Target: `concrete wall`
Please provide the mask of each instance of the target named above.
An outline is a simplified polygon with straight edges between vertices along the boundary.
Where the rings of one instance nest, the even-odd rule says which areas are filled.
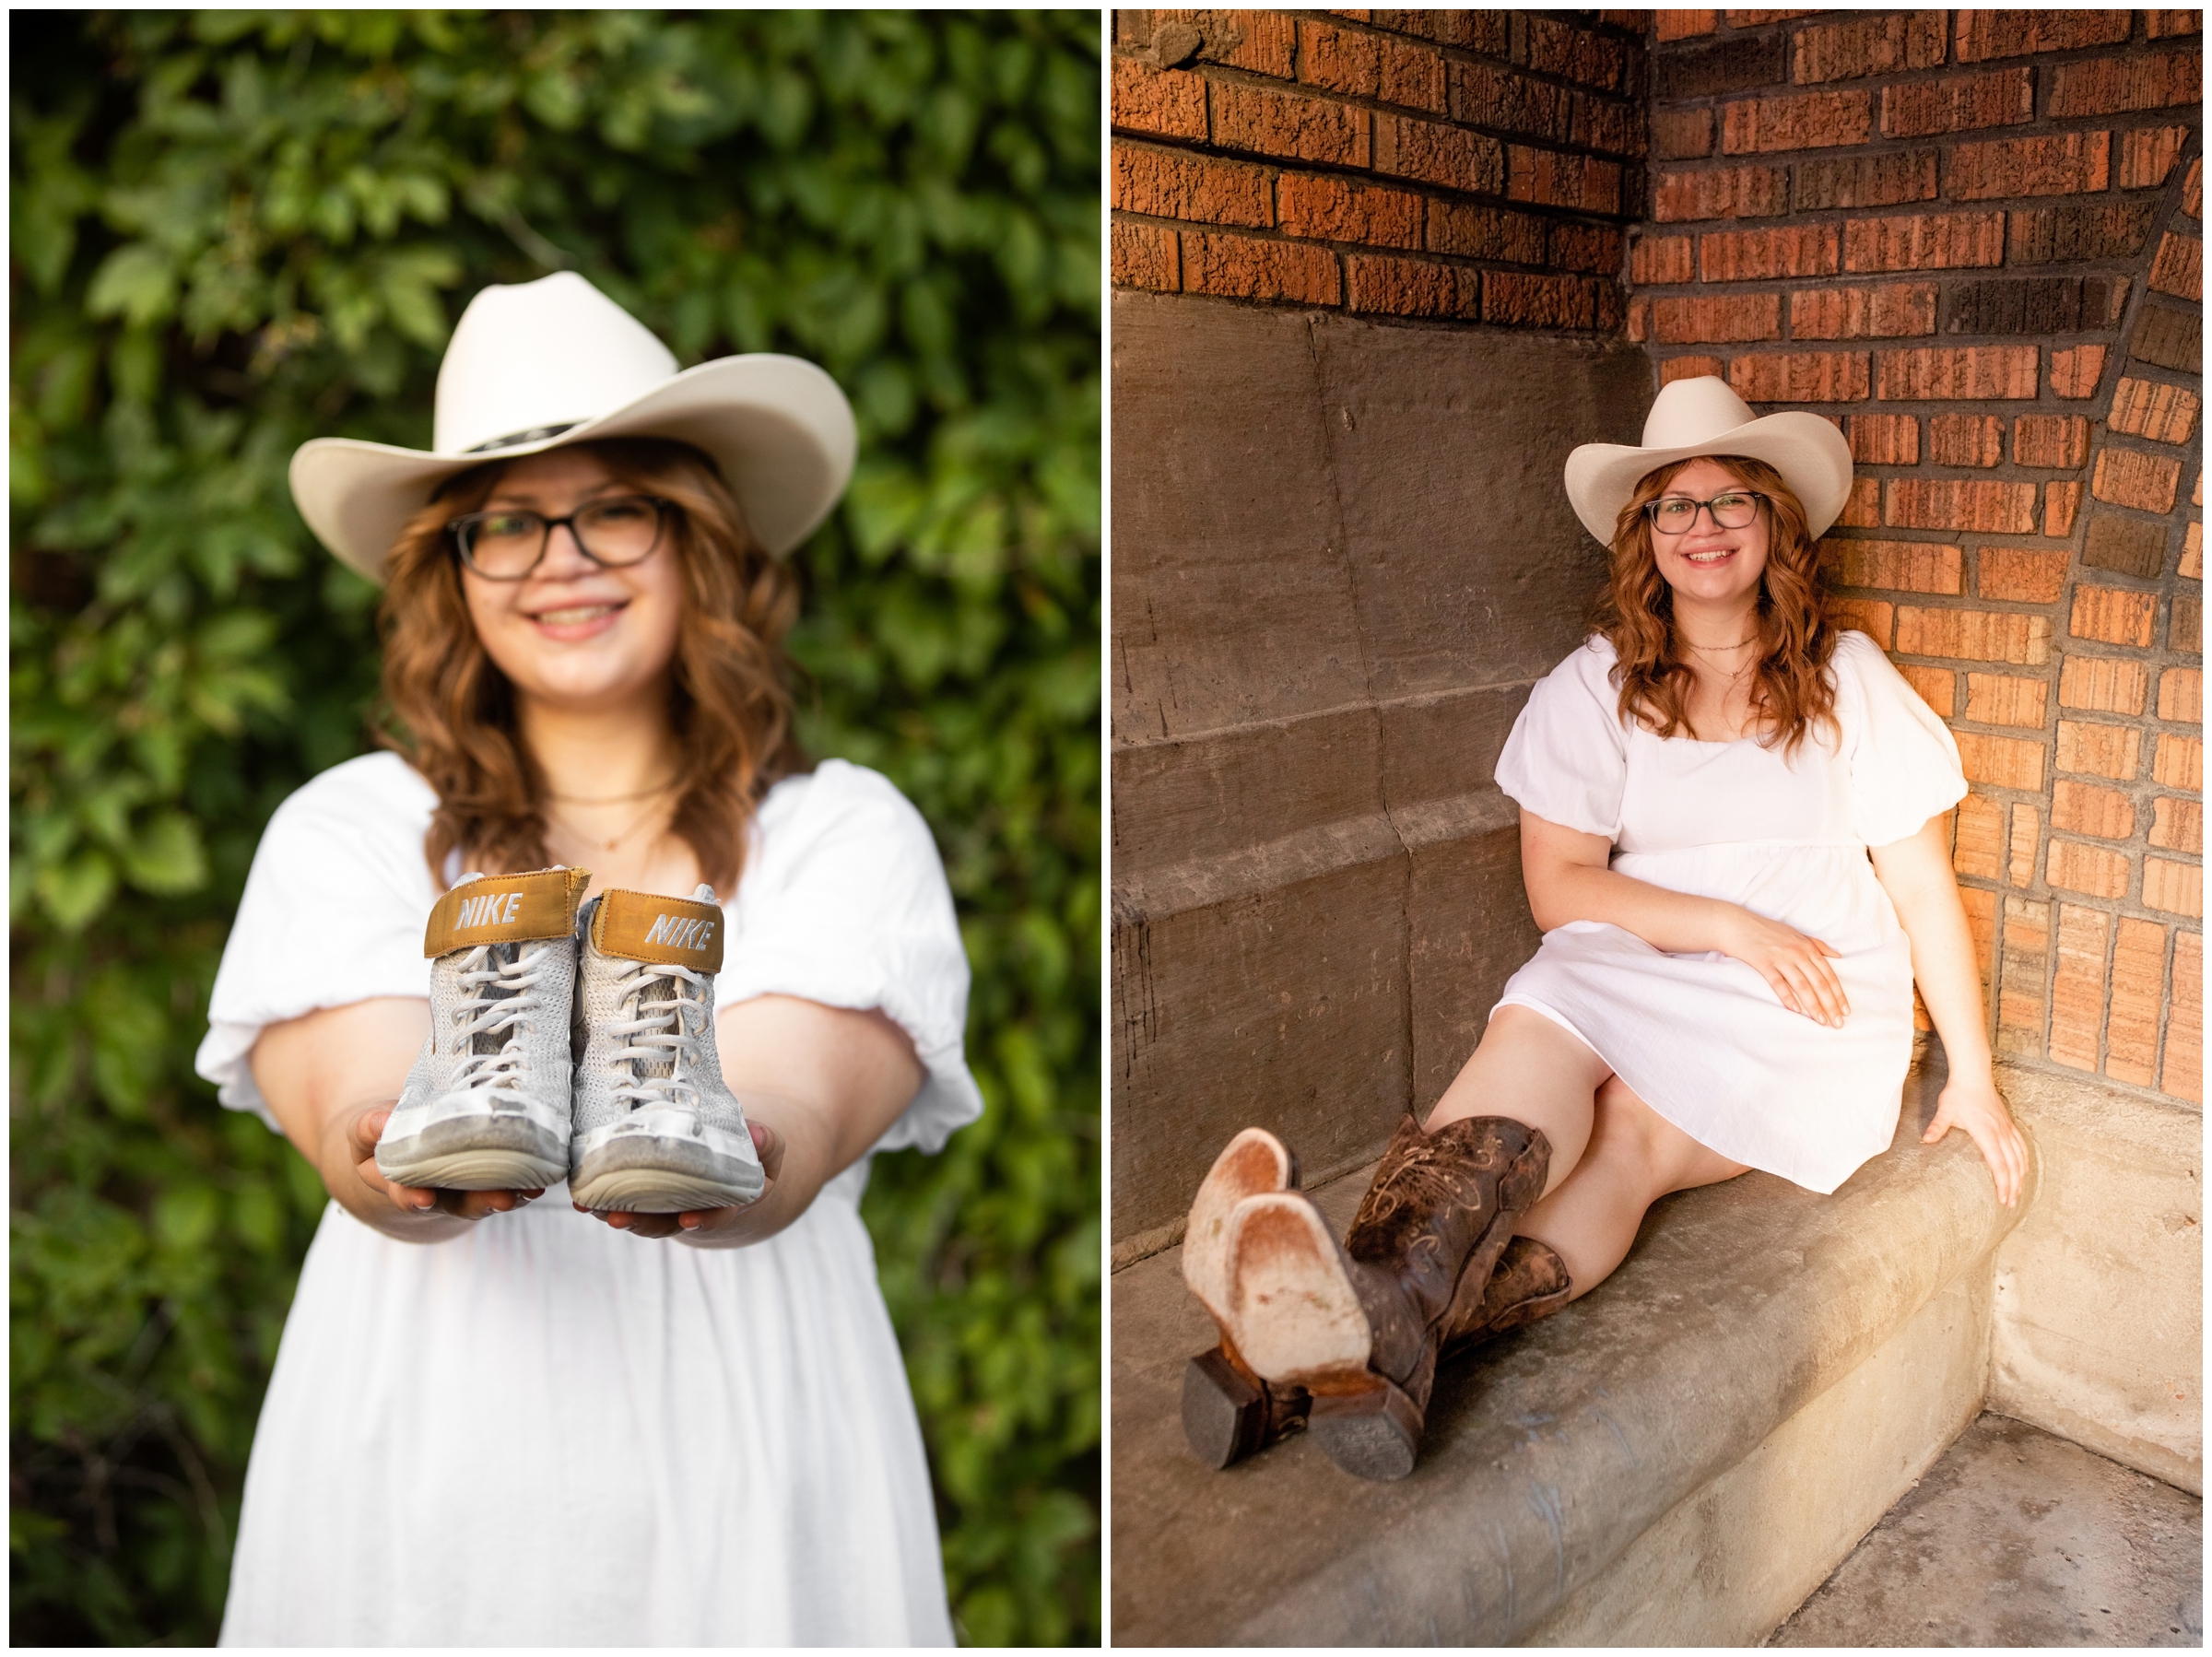
[[[1169,1241],[1214,1153],[1238,1128],[1256,1122],[1284,1134],[1315,1178],[1372,1158],[1406,1111],[1433,1101],[1466,1056],[1505,977],[1533,952],[1536,938],[1519,884],[1516,815],[1490,780],[1497,755],[1530,686],[1578,642],[1602,555],[1571,517],[1556,479],[1575,443],[1634,440],[1647,370],[1640,353],[1618,343],[1422,325],[1124,291],[1113,295],[1113,1193],[1112,1235],[1124,1258]]]

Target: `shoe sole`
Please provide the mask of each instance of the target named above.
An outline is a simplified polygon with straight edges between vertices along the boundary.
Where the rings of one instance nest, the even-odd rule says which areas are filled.
[[[572,1200],[596,1212],[675,1213],[746,1205],[758,1198],[766,1185],[764,1169],[721,1156],[693,1142],[638,1134],[613,1138],[575,1160],[570,1173]]]
[[[1381,1482],[1406,1477],[1416,1465],[1422,1431],[1420,1414],[1399,1388],[1377,1377],[1368,1391],[1347,1395],[1315,1398],[1308,1428],[1338,1469],[1357,1476]]]
[[[559,1134],[524,1117],[487,1113],[433,1122],[416,1134],[379,1143],[375,1157],[380,1172],[394,1182],[419,1188],[462,1190],[530,1190],[557,1185],[568,1173],[568,1148]]]
[[[1296,1184],[1295,1162],[1280,1141],[1262,1128],[1249,1128],[1237,1134],[1221,1152],[1199,1189],[1186,1222],[1182,1265],[1186,1285],[1218,1323],[1227,1323],[1230,1286],[1226,1244],[1229,1221],[1238,1204],[1250,1196],[1285,1191]]]
[[[1230,1334],[1241,1356],[1261,1378],[1277,1385],[1302,1385],[1317,1394],[1364,1390],[1372,1383],[1367,1369],[1372,1334],[1339,1251],[1318,1211],[1302,1195],[1282,1193],[1248,1196],[1233,1209],[1226,1236]]]

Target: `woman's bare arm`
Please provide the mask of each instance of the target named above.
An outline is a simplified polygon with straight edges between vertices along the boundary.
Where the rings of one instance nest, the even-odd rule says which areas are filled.
[[[607,1223],[646,1238],[677,1235],[701,1247],[741,1247],[771,1236],[799,1217],[826,1183],[866,1151],[916,1096],[924,1072],[905,1032],[880,1011],[853,1012],[786,995],[765,995],[734,1005],[720,1014],[716,1033],[725,1079],[743,1105],[771,1181],[764,1195],[749,1205],[680,1215],[610,1215]]]
[[[1994,1084],[1981,983],[1971,934],[1949,858],[1945,817],[1938,816],[1908,839],[1871,850],[1872,863],[1910,940],[1915,981],[1944,1048],[1950,1073],[1924,1141],[1933,1144],[1954,1126],[1969,1133],[1988,1163],[2001,1202],[2016,1204],[2025,1178],[2026,1145]]]
[[[1716,951],[1742,959],[1762,974],[1783,1005],[1824,1024],[1840,1027],[1850,1011],[1843,988],[1828,959],[1839,953],[1828,945],[1734,903],[1677,892],[1616,872],[1607,867],[1613,845],[1606,838],[1550,822],[1524,810],[1521,815],[1523,874],[1530,905],[1539,928],[1547,932],[1573,921],[1601,922],[1618,926],[1663,951],[1682,954]]]
[[[510,1192],[439,1193],[384,1181],[373,1162],[376,1141],[429,1030],[429,1003],[419,998],[382,997],[314,1012],[265,1028],[248,1059],[257,1085],[288,1137],[322,1177],[332,1196],[358,1218],[388,1235],[409,1241],[436,1242],[458,1234],[489,1213],[512,1210],[525,1194]]]

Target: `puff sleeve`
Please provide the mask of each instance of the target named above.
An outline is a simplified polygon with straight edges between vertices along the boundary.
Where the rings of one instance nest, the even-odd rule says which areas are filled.
[[[1571,828],[1618,840],[1627,771],[1627,734],[1618,714],[1617,691],[1610,680],[1614,652],[1602,639],[1593,638],[1534,687],[1507,739],[1494,773],[1500,790],[1531,814]]]
[[[1968,791],[1953,734],[1871,639],[1858,631],[1842,633],[1834,660],[1838,679],[1838,711],[1851,777],[1851,817],[1853,835],[1871,848],[1890,844],[1916,833],[1929,819],[1957,805]]]

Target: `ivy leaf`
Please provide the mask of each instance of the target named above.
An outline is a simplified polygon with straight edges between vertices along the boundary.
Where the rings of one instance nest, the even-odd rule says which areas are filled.
[[[177,273],[170,258],[151,244],[140,242],[119,247],[104,260],[93,278],[86,300],[87,313],[94,317],[121,316],[133,326],[143,326],[162,320],[174,311],[177,295]]]
[[[206,882],[208,870],[198,826],[182,811],[169,810],[158,813],[136,831],[122,861],[131,883],[145,891],[159,894],[175,894],[194,890]]]

